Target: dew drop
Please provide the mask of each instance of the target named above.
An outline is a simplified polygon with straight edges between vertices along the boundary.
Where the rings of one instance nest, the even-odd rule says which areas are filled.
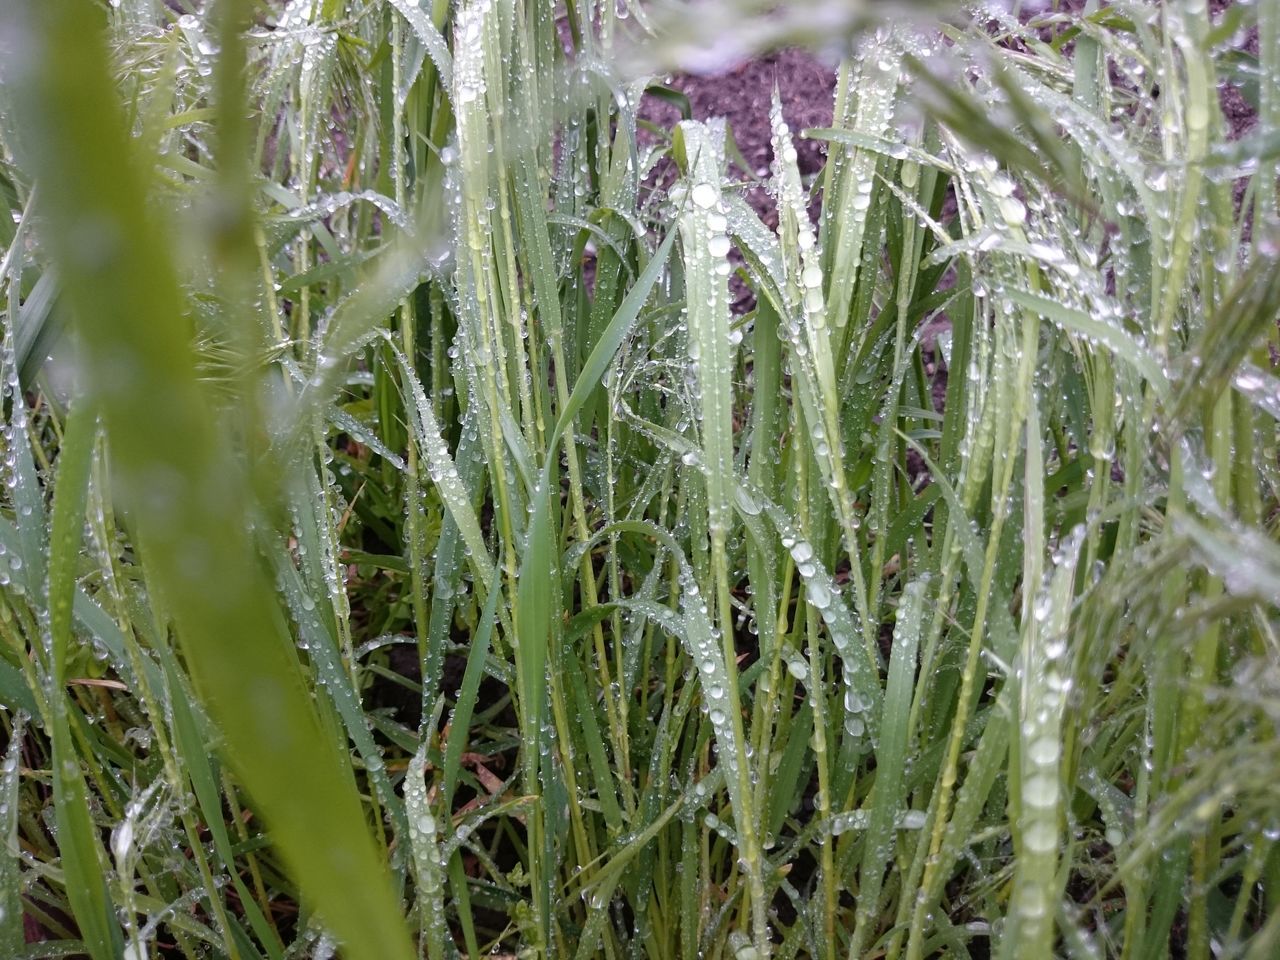
[[[716,203],[719,196],[718,191],[714,185],[708,182],[703,182],[695,185],[692,189],[690,195],[695,205],[703,209],[711,209]]]

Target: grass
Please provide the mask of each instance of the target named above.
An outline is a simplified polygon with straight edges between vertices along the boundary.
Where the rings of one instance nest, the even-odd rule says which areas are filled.
[[[5,493],[0,514],[0,834],[0,953],[7,957],[388,958],[506,955],[591,958],[1270,957],[1280,948],[1279,448],[1280,262],[1280,3],[1261,0],[1211,15],[1202,0],[956,12],[927,5],[829,10],[848,35],[830,130],[791,131],[785,102],[772,106],[771,226],[743,198],[753,179],[722,122],[641,120],[640,96],[695,43],[758,47],[813,40],[802,14],[631,2],[551,6],[498,0],[291,3],[19,0],[0,11],[0,230]],[[1258,125],[1231,140],[1215,92],[1228,79],[1258,101]],[[807,179],[793,149],[798,136],[827,141],[826,168]],[[1259,58],[1239,52],[1238,34],[1257,26]]]

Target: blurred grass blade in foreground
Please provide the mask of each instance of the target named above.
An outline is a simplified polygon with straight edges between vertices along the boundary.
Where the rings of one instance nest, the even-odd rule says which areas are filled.
[[[107,59],[105,15],[100,5],[86,0],[10,4],[3,21],[16,57],[6,68],[17,92],[31,168],[38,171],[49,243],[81,335],[84,384],[105,415],[112,470],[154,581],[171,613],[187,663],[224,739],[220,750],[244,783],[303,892],[354,958],[407,960],[413,953],[382,857],[367,830],[345,749],[337,750],[316,715],[265,564],[256,552],[251,533],[264,520],[253,504],[245,472],[196,377],[191,347],[192,331],[169,253],[167,235],[148,193],[152,157],[140,156],[116,97]]]

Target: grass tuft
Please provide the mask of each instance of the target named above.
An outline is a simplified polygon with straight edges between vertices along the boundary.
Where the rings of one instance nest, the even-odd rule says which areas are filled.
[[[16,0],[0,8],[0,415],[0,726],[0,953],[7,957],[452,958],[459,956],[787,959],[1270,957],[1279,944],[1280,446],[1280,211],[1276,178],[1280,109],[1277,0],[944,5],[728,3],[315,2]],[[841,35],[832,127],[797,131],[774,93],[766,203],[722,119],[699,118],[655,70]],[[1237,138],[1218,104],[1224,82],[1257,101],[1257,125]],[[684,110],[670,130],[641,119],[646,96]],[[802,174],[796,137],[826,142],[825,168]]]

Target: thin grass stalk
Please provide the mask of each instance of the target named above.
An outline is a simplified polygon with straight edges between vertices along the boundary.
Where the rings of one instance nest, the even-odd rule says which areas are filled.
[[[9,729],[10,739],[0,766],[0,835],[4,839],[6,849],[0,857],[0,908],[5,912],[0,917],[0,946],[14,956],[24,947],[26,939],[22,923],[21,894],[21,874],[18,868],[18,858],[10,854],[9,850],[17,835],[19,811],[19,754],[29,718],[21,711],[14,715]]]
[[[858,536],[859,520],[845,476],[845,453],[836,376],[836,359],[827,320],[828,315],[839,317],[839,312],[831,313],[823,295],[823,272],[801,187],[796,152],[775,90],[771,117],[774,148],[775,190],[780,204],[779,234],[786,273],[785,294],[790,315],[787,319],[792,368],[806,422],[804,431],[839,519],[848,556],[859,623],[871,668],[878,671],[879,665]]]
[[[903,791],[910,734],[908,710],[920,639],[927,584],[917,579],[906,587],[895,625],[877,754],[876,780],[868,804],[870,809],[859,871],[858,901],[847,956],[851,959],[863,956],[873,938],[880,913],[885,871],[891,860],[904,801]]]
[[[857,284],[878,156],[871,151],[854,147],[838,151],[828,169],[827,194],[839,199],[824,208],[820,244],[823,251],[823,264],[827,277],[826,298],[828,312],[836,329],[843,332],[834,354],[843,359],[853,334],[847,328]],[[901,52],[898,38],[891,30],[868,40],[857,61],[849,60],[842,63],[840,86],[837,93],[837,125],[871,137],[882,137],[888,128],[901,66]]]
[[[1259,121],[1261,129],[1274,130],[1280,127],[1280,4],[1275,0],[1260,0],[1256,5],[1257,15],[1259,62]],[[1280,202],[1277,191],[1277,160],[1272,157],[1262,162],[1254,182],[1254,227],[1280,218]]]
[[[701,434],[701,470],[706,489],[706,524],[711,553],[711,579],[715,592],[715,613],[727,682],[722,695],[725,704],[711,709],[728,712],[728,742],[720,742],[721,762],[727,765],[737,833],[743,848],[744,871],[750,890],[750,921],[754,948],[763,959],[770,951],[761,849],[751,790],[751,759],[747,756],[736,664],[726,538],[733,511],[730,488],[735,467],[732,446],[732,394],[730,375],[734,347],[729,328],[727,274],[728,238],[720,201],[723,129],[720,125],[703,126],[686,121],[679,127],[687,165],[686,198],[679,224],[684,252],[689,355],[697,372]]]
[[[1067,688],[1064,664],[1067,651],[1076,567],[1085,534],[1079,527],[1060,550],[1049,580],[1034,594],[1028,590],[1023,603],[1022,640],[1017,677],[1019,698],[1018,791],[1011,794],[1020,853],[1015,878],[1015,895],[1010,925],[1001,946],[1004,956],[1014,956],[1052,949],[1055,917],[1060,894],[1058,878],[1059,833],[1062,808],[1062,728]],[[1027,421],[1027,520],[1043,523],[1042,462],[1040,451],[1038,406],[1033,399]],[[1036,559],[1028,562],[1028,573],[1038,573],[1040,552],[1035,550]]]
[[[831,822],[833,812],[831,778],[832,755],[827,742],[828,723],[819,636],[820,618],[814,616],[817,610],[797,609],[796,627],[803,623],[808,653],[806,678],[813,719],[812,747],[817,774],[817,788],[815,808],[821,827],[819,862],[821,875],[817,899],[821,921],[821,934],[817,940],[824,956],[831,960],[836,956],[836,919],[840,882],[836,869]],[[799,530],[805,542],[813,542],[811,514],[807,507],[809,498],[809,467],[812,457],[799,454],[793,458],[792,467],[795,474],[795,490],[799,516]],[[807,436],[799,409],[793,407],[793,430],[796,436]]]
[[[428,576],[424,551],[424,522],[419,475],[419,449],[411,430],[406,448],[404,482],[405,514],[404,530],[409,562],[409,593],[423,682],[423,720],[431,716],[433,699],[428,692],[434,685],[432,668],[437,658],[428,641],[428,610],[425,590]],[[400,209],[406,209],[407,192],[401,155],[405,138],[403,110],[397,104],[393,110],[391,172],[395,202]],[[405,376],[412,376],[416,366],[417,349],[415,333],[417,324],[413,309],[407,300],[402,300],[397,311],[401,351],[406,359]],[[402,18],[404,11],[391,16],[391,38],[392,86],[397,93],[405,87],[401,68],[404,58]],[[412,384],[402,378],[401,391],[406,398],[413,392]]]
[[[1184,757],[1189,755],[1202,740],[1208,717],[1206,695],[1216,683],[1223,632],[1219,623],[1205,625],[1191,649],[1188,664],[1186,685],[1179,708],[1179,754]],[[1209,883],[1210,843],[1214,840],[1215,826],[1221,814],[1216,812],[1202,824],[1199,834],[1192,839],[1190,883],[1194,884],[1188,911],[1187,956],[1200,960],[1209,956],[1210,938],[1207,895],[1203,892]],[[1210,413],[1212,448],[1208,453],[1212,462],[1224,464],[1231,462],[1234,441],[1233,394],[1227,393],[1220,397]],[[1234,479],[1231,470],[1215,470],[1213,478],[1214,493],[1223,506],[1231,505]],[[1223,596],[1223,583],[1216,577],[1206,577],[1201,589],[1206,598],[1211,600]]]
[[[1169,237],[1157,271],[1153,277],[1154,348],[1159,357],[1168,358],[1178,304],[1182,301],[1194,243],[1203,182],[1202,166],[1208,147],[1211,116],[1210,95],[1210,74],[1194,39],[1203,35],[1207,26],[1207,5],[1188,3],[1161,8],[1164,20],[1165,56],[1162,67],[1171,94],[1162,98],[1165,128],[1165,164],[1184,168],[1173,204]],[[1183,133],[1186,141],[1175,140],[1172,131]],[[1184,70],[1186,83],[1177,82]]]

